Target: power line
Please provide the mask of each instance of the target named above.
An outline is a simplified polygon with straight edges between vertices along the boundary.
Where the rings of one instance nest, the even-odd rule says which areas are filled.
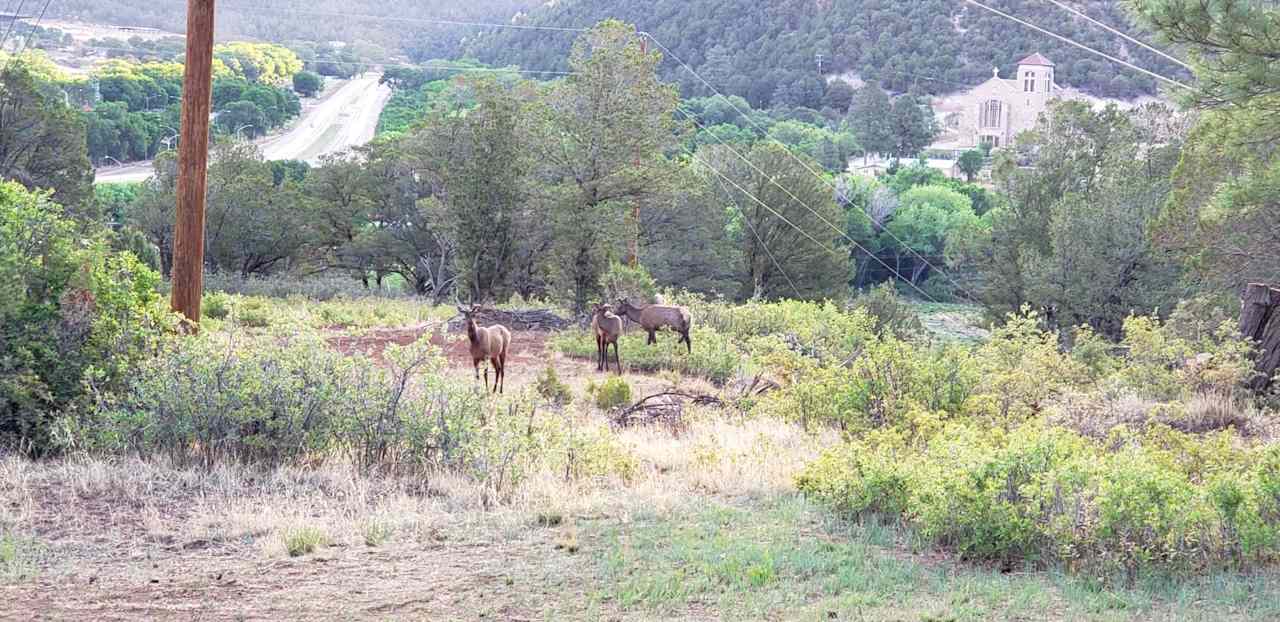
[[[649,33],[641,31],[639,34],[647,37],[668,55],[709,89],[721,98],[744,119],[759,131],[762,136],[767,136],[767,131],[748,115],[734,104],[717,89],[678,56]],[[978,299],[942,269],[938,268],[905,243],[888,229],[884,229],[884,231],[901,246],[905,248],[922,261],[931,269],[943,275],[951,284],[974,300]],[[779,142],[792,159],[798,163],[817,179],[834,192],[836,189],[834,185],[819,174],[807,163],[796,155],[788,146]],[[840,228],[834,226],[814,210],[806,205],[804,206],[811,211],[852,244],[862,249],[861,245]],[[913,283],[907,280],[910,285],[923,295],[932,300],[934,299]],[[868,255],[873,257],[888,269],[887,264],[871,253],[867,252]],[[711,134],[724,145],[729,146],[719,135]],[[891,268],[889,269],[901,278],[901,274]],[[791,194],[789,190],[783,188],[784,192]],[[695,119],[694,124],[702,127]],[[739,157],[746,159],[739,153]]]
[[[933,302],[939,302],[914,283],[851,237],[843,230],[833,224],[818,212],[796,196],[791,190],[782,185],[771,175],[764,171],[748,158],[721,137],[707,130],[705,126],[686,113],[686,118],[701,130],[710,134],[726,148],[772,184],[780,189],[792,199],[811,213],[854,246],[883,266],[898,278],[907,283],[922,295]],[[932,269],[942,272],[935,267],[924,256],[917,253],[886,229],[883,230],[888,233],[901,245],[911,251],[927,265]],[[804,165],[803,161],[794,155],[787,146],[779,142],[778,144],[799,163]],[[956,286],[971,296],[963,287],[953,282]],[[825,182],[821,177],[814,174],[819,180]]]
[[[1190,65],[1177,58],[1131,36],[1100,21],[1096,20],[1084,13],[1057,0],[1045,0],[1048,2],[1081,18],[1093,24],[1117,35],[1173,62],[1189,70],[1193,69]]]
[[[794,223],[739,184],[695,154],[690,152],[691,158],[715,174],[722,180],[726,181],[778,218],[801,234],[820,248],[842,259],[846,255],[827,246],[815,238],[808,232]]]
[[[743,221],[764,250],[774,265],[790,285],[798,299],[804,298],[797,286],[766,244],[750,219],[734,197],[733,198],[727,187],[722,179],[717,179],[721,187],[733,202],[738,212],[742,215]]]
[[[1181,87],[1185,89],[1192,90],[1189,85],[1142,68],[1122,59],[1100,51],[1022,19],[984,4],[976,0],[962,0],[968,3],[1047,35],[1078,48],[1167,83]]]
[[[15,56],[16,57],[25,52],[30,43],[31,39],[35,36],[35,32],[46,13],[51,1],[52,0],[46,0],[39,14],[29,30],[29,34],[23,41],[22,47]]]
[[[0,37],[0,49],[2,51],[17,22],[16,17],[21,14],[22,9],[25,4],[25,0],[20,0],[16,11],[13,12],[14,19],[11,19],[7,29],[2,37]]]

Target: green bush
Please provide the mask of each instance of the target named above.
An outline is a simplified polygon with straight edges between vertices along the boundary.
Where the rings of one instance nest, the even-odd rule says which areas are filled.
[[[843,311],[833,303],[817,303],[788,300],[774,303],[754,302],[738,305],[679,299],[679,303],[690,305],[695,329],[703,327],[725,336],[741,347],[758,337],[771,336],[779,339],[795,352],[827,363],[839,363],[853,358],[859,353],[862,345],[875,337],[875,320],[863,310]]]
[[[825,452],[799,475],[796,483],[805,494],[841,512],[897,520],[925,541],[975,559],[998,561],[1004,565],[1057,562],[1097,577],[1133,577],[1149,570],[1190,573],[1213,567],[1235,567],[1280,559],[1280,446],[1242,434],[1267,429],[1266,419],[1244,400],[1238,388],[1249,375],[1248,351],[1225,322],[1214,325],[1183,316],[1174,327],[1141,317],[1129,318],[1118,346],[1083,328],[1073,336],[1073,350],[1064,352],[1058,335],[1041,329],[1035,313],[1010,316],[988,341],[977,345],[921,346],[886,335],[864,342],[857,357],[835,366],[814,358],[787,358],[774,352],[765,359],[785,362],[782,389],[761,398],[758,407],[776,416],[841,428],[849,442]]]
[[[330,542],[329,536],[319,528],[306,526],[288,529],[283,535],[285,549],[289,556],[296,557],[310,554],[322,547],[327,546]]]
[[[220,320],[225,319],[231,315],[234,303],[232,296],[221,292],[210,292],[204,294],[202,298],[202,313],[204,317]]]
[[[925,443],[906,443],[901,436],[874,436],[828,450],[797,477],[798,488],[807,495],[842,512],[886,517],[901,521],[925,541],[956,551],[967,558],[999,561],[1005,564],[1059,562],[1106,577],[1118,575],[1131,579],[1148,568],[1188,574],[1210,568],[1272,561],[1280,555],[1280,446],[1241,450],[1226,434],[1203,437],[1157,428],[1145,433],[1120,434],[1105,442],[1087,439],[1067,430],[1032,421],[1007,433],[971,424],[951,423]]]
[[[559,378],[553,365],[548,365],[538,377],[535,384],[536,391],[544,398],[554,404],[563,406],[572,402],[572,392],[569,386],[563,383]]]
[[[889,334],[902,339],[918,338],[926,332],[919,318],[919,314],[914,306],[904,301],[891,283],[885,282],[858,296],[851,307],[855,310],[861,310],[874,320],[874,332],[879,335]]]
[[[712,330],[695,326],[691,332],[692,352],[688,351],[684,344],[678,344],[672,333],[660,332],[657,336],[658,344],[646,344],[647,334],[634,329],[619,339],[619,353],[624,365],[630,369],[645,372],[672,370],[687,374],[703,376],[718,384],[726,382],[740,370],[746,357],[730,339]],[[586,331],[570,331],[554,336],[551,343],[557,350],[572,357],[593,360],[597,355],[595,340]]]
[[[649,304],[654,302],[657,292],[656,282],[644,266],[632,267],[616,262],[611,264],[609,268],[601,278],[601,283],[606,301],[612,303],[624,298],[630,300],[634,304]]]
[[[0,445],[10,445],[37,454],[55,449],[54,422],[59,416],[92,417],[86,408],[86,385],[105,392],[114,391],[132,374],[132,367],[152,350],[172,323],[158,292],[161,277],[129,252],[112,252],[104,236],[83,234],[46,195],[29,192],[13,182],[0,184]]]
[[[607,379],[600,385],[595,387],[595,404],[602,410],[611,410],[617,407],[630,404],[632,396],[631,386],[623,378],[614,376]]]

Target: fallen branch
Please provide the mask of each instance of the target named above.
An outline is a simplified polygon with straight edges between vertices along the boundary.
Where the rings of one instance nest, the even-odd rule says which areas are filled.
[[[650,425],[656,423],[666,423],[674,432],[684,428],[684,407],[687,402],[699,406],[725,407],[724,401],[714,396],[694,394],[677,391],[667,391],[643,398],[631,406],[616,412],[610,417],[612,425],[616,428],[625,428],[641,425]]]

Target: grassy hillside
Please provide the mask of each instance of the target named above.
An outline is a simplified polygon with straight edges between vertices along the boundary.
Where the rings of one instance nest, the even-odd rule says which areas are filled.
[[[785,103],[819,103],[821,95],[817,58],[820,53],[824,73],[852,73],[882,81],[895,91],[913,88],[936,93],[983,81],[997,65],[1007,77],[1018,60],[1037,50],[1058,63],[1058,82],[1101,96],[1131,97],[1155,92],[1154,81],[965,3],[948,0],[622,0],[609,1],[567,0],[538,8],[528,15],[527,24],[585,27],[610,17],[633,23],[651,33],[721,89],[746,97],[758,107],[780,99]],[[988,4],[1166,75],[1177,75],[1174,65],[1149,52],[1121,47],[1122,39],[1093,26],[1046,2],[1026,0],[992,0]],[[488,33],[471,44],[470,50],[483,60],[546,69],[561,69],[573,37],[542,31],[503,31]],[[1149,40],[1133,26],[1121,2],[1113,0],[1077,0],[1069,3],[1100,20]],[[664,64],[669,78],[679,80],[687,93],[700,93],[704,88],[673,62]]]

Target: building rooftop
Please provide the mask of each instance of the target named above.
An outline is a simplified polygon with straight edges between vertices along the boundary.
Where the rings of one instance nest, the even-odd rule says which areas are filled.
[[[1039,53],[1035,53],[1019,61],[1018,65],[1025,65],[1044,66],[1051,67],[1055,66],[1053,62],[1049,60]]]

